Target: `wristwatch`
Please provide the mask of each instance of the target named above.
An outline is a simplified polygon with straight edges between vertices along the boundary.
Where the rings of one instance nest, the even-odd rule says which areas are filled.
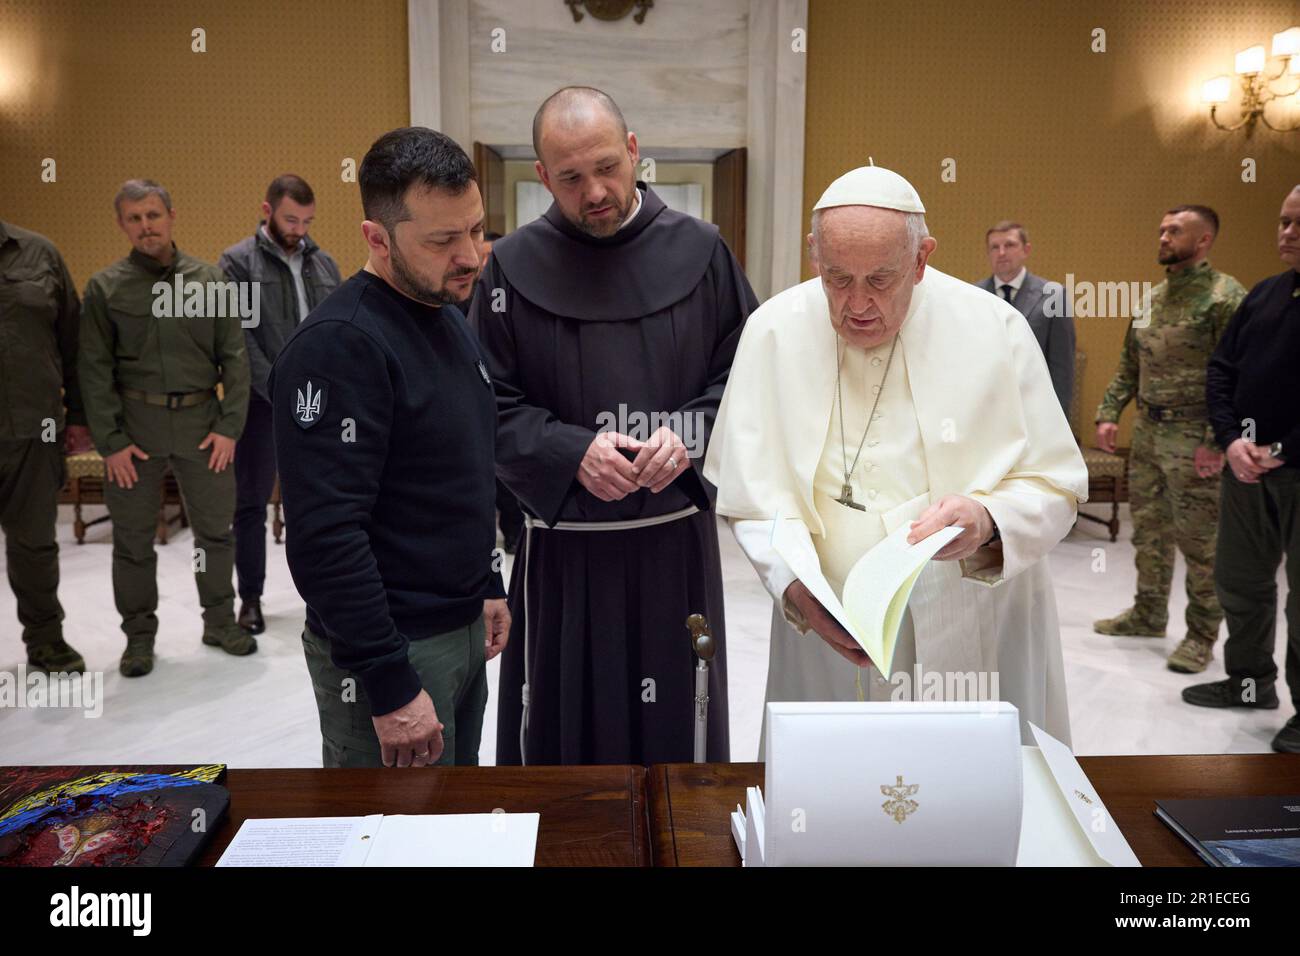
[[[1276,441],[1271,444],[1269,451],[1270,457],[1284,461],[1282,442]]]

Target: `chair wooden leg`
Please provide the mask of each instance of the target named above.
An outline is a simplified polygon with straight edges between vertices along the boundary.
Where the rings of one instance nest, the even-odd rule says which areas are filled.
[[[273,504],[273,536],[276,544],[281,544],[284,525],[281,513],[281,506],[278,501]]]
[[[72,488],[74,500],[74,532],[77,544],[80,545],[84,544],[84,540],[86,525],[83,519],[82,514],[80,482],[79,478],[72,480]]]

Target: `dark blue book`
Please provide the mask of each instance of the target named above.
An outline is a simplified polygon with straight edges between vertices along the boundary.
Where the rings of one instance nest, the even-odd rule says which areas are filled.
[[[1260,796],[1223,799],[1178,799],[1157,801],[1155,814],[1194,850],[1207,864],[1217,867],[1285,867],[1300,866],[1300,795]]]

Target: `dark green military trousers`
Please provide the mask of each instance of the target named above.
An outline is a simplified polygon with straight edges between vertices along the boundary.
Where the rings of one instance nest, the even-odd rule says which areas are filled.
[[[481,616],[471,625],[424,639],[409,641],[408,657],[432,703],[443,729],[444,750],[436,765],[477,765],[483,723],[488,694],[485,653],[485,624]],[[330,641],[305,627],[302,637],[306,659],[318,707],[323,742],[322,751],[324,767],[383,767],[381,748],[373,723],[370,704],[360,679],[331,662]]]
[[[59,434],[55,443],[35,439],[20,441],[0,441],[0,524],[5,540],[8,579],[16,600],[23,641],[29,647],[61,641],[64,613],[57,596],[59,580],[58,546],[56,540],[57,503],[59,490],[64,482],[63,435]]]
[[[194,540],[193,564],[206,633],[220,632],[234,626],[233,551],[232,523],[235,503],[235,482],[233,465],[218,473],[208,469],[210,450],[198,449],[220,415],[216,398],[206,404],[174,410],[124,398],[124,428],[135,444],[150,456],[148,460],[133,459],[139,480],[130,490],[105,481],[105,499],[113,525],[112,572],[115,600],[127,639],[153,639],[158,629],[155,538],[165,472],[169,467],[177,480]]]

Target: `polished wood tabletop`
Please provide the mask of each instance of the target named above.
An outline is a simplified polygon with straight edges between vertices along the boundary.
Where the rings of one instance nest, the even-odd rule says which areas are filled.
[[[213,866],[245,819],[390,814],[483,813],[499,808],[507,812],[539,812],[540,820],[535,862],[539,866],[650,866],[644,767],[606,766],[469,767],[393,769],[228,769],[224,784],[230,792],[229,815],[215,832],[199,863]]]
[[[1154,815],[1156,799],[1203,798],[1300,794],[1300,755],[1253,754],[1243,755],[1105,756],[1077,758],[1143,866],[1204,866],[1195,853]],[[739,866],[741,861],[730,831],[730,812],[745,805],[745,788],[763,785],[764,764],[669,764],[650,767],[648,781],[651,838],[655,866]]]

